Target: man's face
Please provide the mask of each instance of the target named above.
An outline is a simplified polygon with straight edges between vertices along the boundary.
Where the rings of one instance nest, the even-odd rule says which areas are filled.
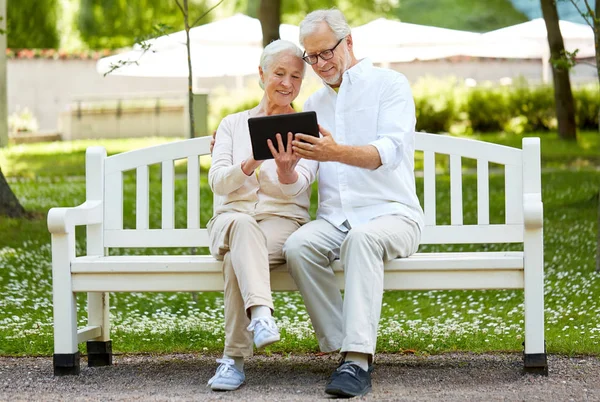
[[[316,74],[326,82],[329,86],[337,87],[341,84],[342,78],[342,74],[350,67],[351,59],[348,48],[347,39],[343,39],[339,45],[335,48],[333,57],[328,60],[324,60],[319,56],[317,62],[312,67]],[[326,23],[322,22],[316,30],[304,38],[304,47],[307,55],[313,55],[335,47],[339,41]]]

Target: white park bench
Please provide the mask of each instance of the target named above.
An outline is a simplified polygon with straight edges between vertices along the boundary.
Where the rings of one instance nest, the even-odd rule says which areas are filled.
[[[87,341],[88,366],[112,365],[108,292],[195,292],[224,290],[221,263],[208,255],[109,255],[110,248],[208,247],[208,233],[200,224],[200,175],[199,156],[209,154],[210,137],[202,137],[126,152],[108,157],[103,147],[89,147],[86,156],[86,202],[75,208],[52,208],[48,215],[48,226],[52,236],[52,259],[54,326],[54,374],[79,374],[80,360],[78,344]],[[393,260],[385,265],[384,286],[385,290],[516,289],[524,289],[524,371],[548,374],[544,335],[543,214],[541,191],[540,147],[538,138],[525,138],[521,149],[456,137],[416,133],[416,150],[424,152],[424,207],[426,227],[422,235],[422,244],[522,243],[522,251],[434,252],[418,253],[408,258]],[[450,196],[450,225],[436,223],[436,154],[449,154]],[[463,221],[462,158],[477,159],[477,223],[467,224]],[[489,163],[504,165],[505,185],[504,223],[490,223]],[[187,161],[187,228],[175,228],[175,163],[178,159]],[[161,228],[149,227],[149,165],[161,164]],[[135,171],[135,229],[123,228],[123,173]],[[272,290],[295,290],[295,285],[285,268],[272,271]],[[88,325],[82,329],[77,327],[77,305],[75,295],[80,292],[88,293]],[[75,226],[86,225],[87,248],[85,256],[75,256]],[[343,268],[337,260],[333,266],[343,287]]]

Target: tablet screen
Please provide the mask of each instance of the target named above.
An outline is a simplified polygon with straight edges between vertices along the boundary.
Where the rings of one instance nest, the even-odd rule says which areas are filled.
[[[315,111],[275,115],[249,118],[248,123],[253,151],[254,159],[259,160],[274,159],[267,143],[267,138],[271,140],[277,150],[276,134],[280,133],[282,137],[284,147],[287,147],[287,132],[302,133],[319,137],[318,125]]]

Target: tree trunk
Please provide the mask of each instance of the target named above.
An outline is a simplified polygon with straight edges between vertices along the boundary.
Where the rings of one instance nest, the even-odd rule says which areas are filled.
[[[553,64],[552,66],[554,87],[554,94],[559,135],[562,139],[569,140],[576,140],[575,106],[570,83],[569,69]],[[559,25],[559,20],[555,0],[541,0],[542,11],[548,34],[548,39],[550,50],[551,60],[559,60],[564,57],[564,44]]]
[[[1,170],[0,171],[0,216],[6,216],[12,218],[20,218],[26,216],[26,211],[19,202],[17,198],[12,191],[7,182]]]
[[[281,0],[261,0],[259,6],[258,15],[261,25],[263,37],[263,48],[273,41],[279,39],[279,27],[281,23]]]

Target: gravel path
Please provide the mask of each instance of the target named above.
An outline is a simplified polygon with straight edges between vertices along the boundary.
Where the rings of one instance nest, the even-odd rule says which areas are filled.
[[[96,400],[100,401],[119,400],[169,401],[190,400],[254,400],[267,401],[328,399],[323,391],[327,378],[337,365],[337,355],[257,356],[246,363],[247,384],[237,391],[225,393],[213,392],[204,385],[216,369],[215,356],[181,354],[177,355],[115,355],[113,367],[87,368],[83,358],[81,375],[53,378],[52,373],[52,362],[50,358],[0,358],[0,400]],[[595,357],[572,358],[553,356],[549,358],[550,373],[548,377],[521,374],[522,358],[520,354],[489,354],[481,355],[460,353],[431,356],[423,356],[378,354],[373,377],[373,391],[362,399],[382,401],[388,400],[449,401],[480,400],[491,401],[526,401],[535,400],[558,401],[600,401],[600,359]]]

